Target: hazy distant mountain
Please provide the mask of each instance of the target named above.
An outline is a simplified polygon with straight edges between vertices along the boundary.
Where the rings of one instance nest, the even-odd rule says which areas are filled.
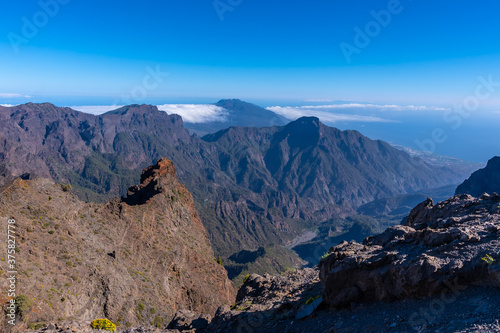
[[[192,133],[196,133],[201,136],[211,133],[233,126],[260,127],[267,127],[285,125],[291,121],[273,112],[259,106],[236,99],[223,99],[214,105],[224,108],[227,112],[223,118],[225,121],[213,121],[201,123],[193,123],[185,122],[185,127]]]
[[[500,193],[500,157],[496,156],[490,159],[485,167],[476,171],[466,180],[462,184],[458,186],[456,190],[456,194],[469,194],[473,196],[480,197],[483,193],[487,193],[491,194],[494,192]]]
[[[195,198],[195,203],[209,234],[215,250],[226,258],[243,250],[254,251],[261,247],[270,248],[275,244],[284,244],[296,236],[306,227],[316,226],[319,222],[351,213],[360,205],[378,199],[459,182],[467,176],[451,168],[434,166],[394,148],[385,142],[371,140],[355,131],[342,131],[326,126],[315,117],[301,118],[284,126],[264,127],[234,127],[200,138],[189,135],[180,116],[167,114],[150,105],[132,105],[98,116],[83,113],[67,108],[60,108],[48,103],[40,104],[30,103],[9,108],[0,107],[0,177],[5,180],[27,173],[50,177],[59,182],[72,183],[75,192],[83,199],[102,201],[126,191],[128,185],[137,182],[142,169],[164,156],[174,161],[178,176]],[[267,267],[260,265],[261,269],[280,270],[294,262],[281,251],[278,260],[267,259]]]

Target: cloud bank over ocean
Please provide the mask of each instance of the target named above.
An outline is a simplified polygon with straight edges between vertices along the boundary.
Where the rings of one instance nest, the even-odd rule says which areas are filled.
[[[349,103],[343,104],[332,104],[324,105],[281,107],[283,106],[275,106],[267,107],[267,109],[287,118],[293,120],[303,116],[315,116],[324,122],[333,123],[341,121],[362,122],[377,122],[381,123],[398,122],[397,120],[390,119],[383,117],[383,112],[430,111],[443,111],[448,109],[432,106],[398,105],[383,105],[371,104]],[[375,111],[378,115],[374,115]]]
[[[226,109],[215,105],[207,104],[166,104],[162,105],[158,105],[158,109],[166,112],[169,114],[177,114],[181,116],[185,122],[194,123],[201,123],[221,121],[225,120],[228,113]]]

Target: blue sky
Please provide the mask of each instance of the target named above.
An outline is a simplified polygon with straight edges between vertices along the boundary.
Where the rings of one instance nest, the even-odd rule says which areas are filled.
[[[38,2],[5,2],[0,15],[0,75],[0,92],[50,98],[103,102],[118,98],[140,83],[146,74],[145,66],[157,67],[170,74],[156,90],[147,92],[151,102],[212,100],[226,97],[287,102],[308,99],[351,100],[373,102],[436,104],[440,105],[453,103],[474,89],[477,75],[499,74],[500,44],[497,39],[499,4],[492,0],[472,3],[446,1],[400,0],[399,10],[371,41],[347,62],[339,46],[343,42],[354,45],[354,26],[364,30],[367,23],[375,20],[370,12],[386,10],[390,1],[291,1],[231,0],[237,6],[229,6],[229,0],[220,0],[233,10],[224,12],[221,21],[212,1],[123,1],[89,2],[65,0],[54,17],[41,27],[36,35],[20,45],[16,54],[9,40],[9,32],[22,36],[23,16],[33,23],[33,16],[43,9]],[[497,105],[497,100],[486,103]]]
[[[500,3],[490,0],[474,2],[415,0],[365,1],[345,0],[317,1],[209,0],[155,1],[105,1],[52,0],[48,1],[4,2],[0,15],[0,104],[49,101],[59,105],[98,105],[125,104],[129,101],[156,104],[179,103],[211,103],[223,98],[239,98],[266,106],[294,106],[307,104],[311,101],[348,101],[379,104],[422,105],[448,108],[474,94],[480,77],[500,81],[500,44],[498,40]],[[475,109],[475,113],[500,111],[499,86]],[[348,45],[357,51],[345,57],[341,45]],[[162,73],[157,81],[151,76],[151,71]],[[360,40],[357,31],[367,35]]]

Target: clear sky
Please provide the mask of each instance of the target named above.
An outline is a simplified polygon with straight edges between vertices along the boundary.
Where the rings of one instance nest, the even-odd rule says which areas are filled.
[[[43,0],[4,2],[0,14],[0,105],[48,101],[60,106],[102,106],[146,103],[159,105],[186,104],[213,103],[222,98],[238,98],[264,106],[290,117],[301,114],[317,115],[333,126],[357,129],[373,138],[379,138],[417,148],[433,147],[435,152],[483,162],[498,152],[500,116],[500,2],[492,0],[471,1],[391,0],[270,1],[258,0],[166,0],[120,1]],[[448,139],[443,139],[436,130],[443,129]],[[331,108],[332,104],[345,104],[346,108]],[[370,107],[358,107],[355,103],[369,103]]]
[[[15,103],[27,98],[73,104],[109,104],[130,95],[132,90],[146,102],[155,103],[180,102],[212,102],[220,98],[236,97],[252,101],[270,101],[268,105],[312,99],[431,105],[448,105],[459,101],[475,91],[478,76],[492,75],[500,80],[500,45],[498,41],[500,4],[493,0],[471,2],[418,0],[378,1],[332,0],[328,1],[198,0],[166,1],[98,1],[59,0],[57,9],[53,5],[55,0],[43,1],[4,2],[0,16],[0,103]],[[146,94],[139,87],[148,73],[148,67],[170,75],[161,77],[158,85],[149,84]],[[365,34],[368,25],[368,40],[359,38],[356,46],[356,26]],[[381,14],[377,24],[373,13],[389,10],[390,18]],[[483,102],[485,106],[500,104],[496,97]],[[347,46],[351,54],[346,58],[340,45]]]

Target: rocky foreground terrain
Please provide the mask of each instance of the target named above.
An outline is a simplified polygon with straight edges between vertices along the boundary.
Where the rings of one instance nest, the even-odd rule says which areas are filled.
[[[199,332],[500,332],[500,302],[500,196],[483,194],[479,199],[468,195],[458,195],[435,205],[430,198],[413,209],[403,225],[391,227],[381,234],[367,238],[362,243],[344,242],[330,249],[317,268],[290,271],[278,276],[250,274],[237,294],[236,304],[220,306],[213,319],[188,311],[179,312],[171,323],[160,329],[137,328],[122,332],[173,332],[177,331]],[[57,330],[48,332],[63,332],[64,326]]]
[[[162,158],[157,164],[143,170],[141,184],[130,188],[127,197],[102,204],[84,203],[71,193],[70,187],[42,178],[29,180],[17,179],[0,189],[0,232],[6,237],[0,246],[2,269],[7,271],[7,220],[15,219],[16,233],[17,297],[23,297],[23,306],[18,309],[17,324],[11,332],[17,332],[51,323],[69,323],[69,328],[78,331],[88,329],[91,320],[106,317],[122,328],[144,325],[162,327],[170,322],[178,310],[185,309],[213,315],[220,305],[234,303],[235,289],[222,265],[217,263],[206,232],[194,207],[192,196],[177,179],[173,162]],[[5,312],[8,298],[7,272],[0,270],[0,298]],[[1,316],[0,332],[8,332],[11,327]]]

